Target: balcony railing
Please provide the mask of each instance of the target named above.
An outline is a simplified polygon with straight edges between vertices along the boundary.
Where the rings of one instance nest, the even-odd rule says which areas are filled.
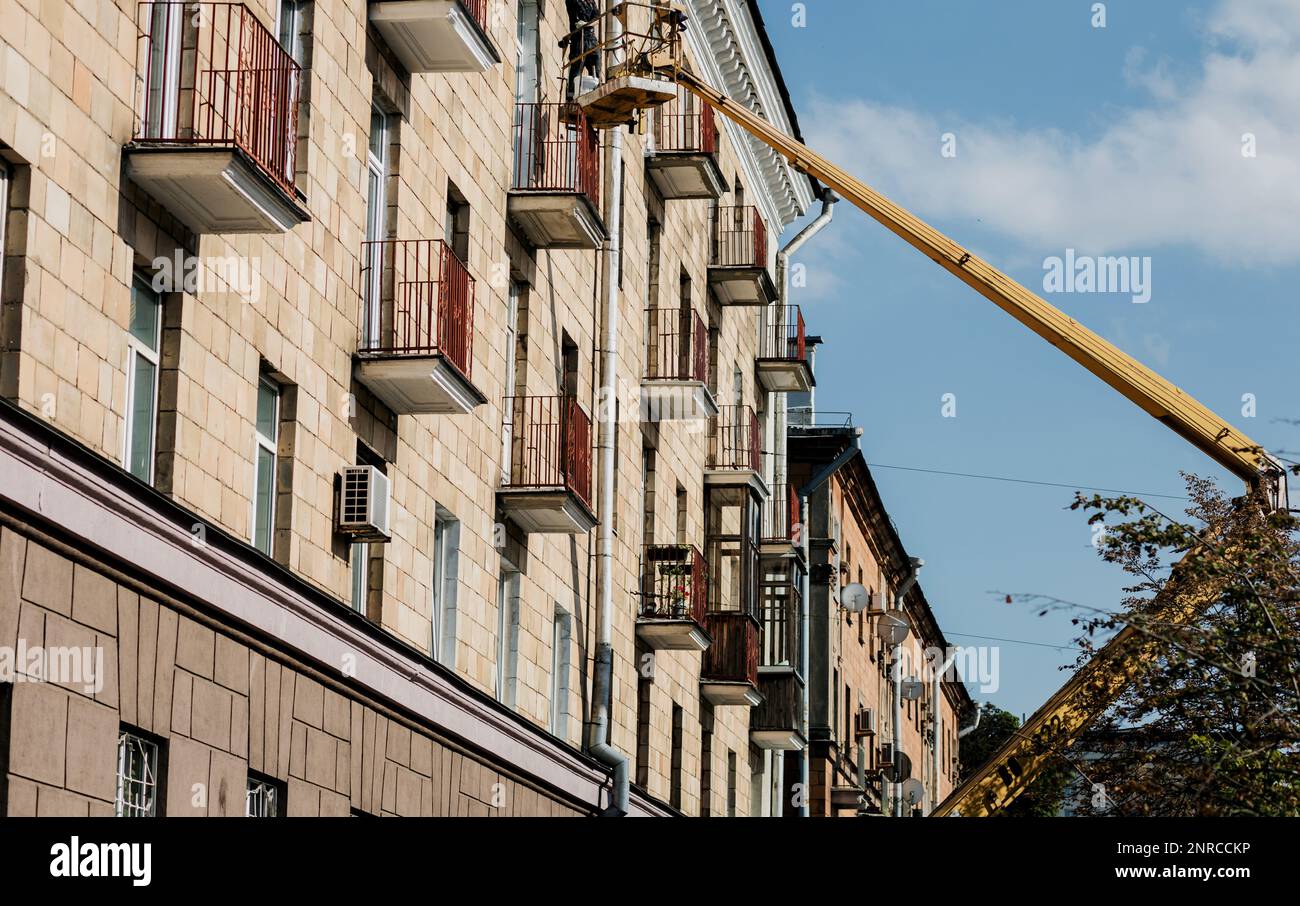
[[[683,308],[653,308],[647,310],[648,322],[648,341],[646,379],[651,380],[669,380],[706,382],[708,373],[708,333],[704,321],[695,310]]]
[[[802,654],[802,616],[799,584],[802,575],[798,570],[790,569],[781,574],[769,574],[764,577],[759,613],[762,632],[760,664],[765,667],[789,667],[801,672]]]
[[[514,161],[512,189],[516,191],[575,193],[585,195],[595,207],[599,207],[599,136],[582,110],[574,104],[517,104],[513,134]]]
[[[807,362],[806,326],[799,305],[775,305],[767,314],[767,319],[760,342],[759,359],[799,362]]]
[[[363,243],[361,261],[362,340],[360,352],[381,355],[445,355],[467,378],[471,377],[475,282],[451,247],[441,240],[382,240]]]
[[[655,149],[657,153],[715,154],[718,149],[718,129],[713,109],[687,96],[656,109],[654,123]]]
[[[489,0],[458,0],[466,11],[484,32],[489,31],[490,25],[488,8]]]
[[[800,520],[800,504],[794,484],[778,485],[772,488],[771,495],[764,504],[763,541],[768,542],[796,542]]]
[[[758,209],[753,206],[719,206],[714,209],[712,229],[712,267],[763,268],[767,266],[767,241],[766,228]]]
[[[707,681],[747,682],[756,686],[758,681],[759,651],[759,628],[748,614],[737,612],[710,612],[705,615],[705,627],[713,638],[713,643],[704,653],[701,668],[701,678]]]
[[[591,419],[574,398],[563,396],[506,397],[504,408],[506,416],[504,428],[509,434],[511,460],[509,478],[504,486],[515,489],[546,489],[563,488],[572,492],[589,508],[591,501]]]
[[[752,407],[745,405],[720,406],[718,417],[713,418],[710,439],[710,467],[717,469],[759,471],[761,466],[760,437],[759,424]]]
[[[146,2],[139,5],[141,95],[135,141],[145,143],[234,147],[285,192],[293,196],[300,68],[249,8],[241,3],[201,2]]]
[[[707,595],[707,566],[703,556],[694,545],[647,545],[643,553],[640,617],[644,619],[666,619],[704,621]]]

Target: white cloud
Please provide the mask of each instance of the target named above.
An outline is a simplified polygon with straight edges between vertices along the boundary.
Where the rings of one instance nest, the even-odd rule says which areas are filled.
[[[1156,247],[1189,246],[1220,262],[1237,265],[1285,265],[1300,262],[1300,4],[1293,0],[1223,0],[1204,26],[1205,50],[1195,75],[1179,75],[1135,48],[1126,61],[1124,77],[1148,93],[1146,105],[1116,112],[1102,133],[1086,140],[1064,129],[1031,131],[1006,122],[954,121],[904,108],[862,101],[820,100],[812,104],[809,131],[813,146],[923,217],[974,221],[1035,249],[1076,247],[1082,253],[1131,253]],[[948,131],[957,135],[957,157],[949,160],[940,155],[940,137]],[[1253,134],[1257,157],[1243,157],[1243,135]]]

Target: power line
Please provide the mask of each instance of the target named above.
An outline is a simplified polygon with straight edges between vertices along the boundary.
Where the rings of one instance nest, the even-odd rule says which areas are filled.
[[[1127,491],[1076,484],[1071,484],[1041,481],[1000,476],[996,476],[884,464],[878,463],[868,463],[871,469],[887,469],[963,478],[996,481],[1029,485],[1084,490],[1135,497],[1152,497],[1181,500],[1190,499],[1183,495],[1176,495]]]
[[[1026,640],[987,636],[957,632],[945,631],[944,635],[958,636],[968,638],[996,641],[1007,643],[1047,648],[1055,650],[1074,650],[1079,651],[1084,650],[1076,645],[1055,645],[1047,643]]]

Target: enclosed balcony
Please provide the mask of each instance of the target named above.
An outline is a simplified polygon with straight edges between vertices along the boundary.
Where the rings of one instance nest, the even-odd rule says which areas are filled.
[[[677,100],[655,110],[653,114],[652,134],[654,140],[645,160],[647,170],[664,199],[718,199],[728,188],[717,159],[719,134],[714,110],[690,95],[684,95]]]
[[[369,3],[368,18],[406,69],[412,73],[449,72],[483,72],[500,62],[500,57],[488,34],[489,0],[381,0]]]
[[[310,218],[295,184],[298,100],[302,80],[299,66],[249,8],[239,3],[145,2],[138,5],[138,103],[135,135],[124,150],[126,176],[197,234],[232,233],[282,233]]]
[[[643,416],[652,422],[711,418],[718,415],[718,407],[708,386],[709,344],[707,327],[698,313],[688,306],[676,308],[652,308],[647,310],[647,351],[645,376],[642,381]]]
[[[719,206],[714,209],[711,227],[712,249],[709,270],[709,283],[721,305],[747,306],[768,305],[776,299],[777,292],[768,267],[768,253],[766,227],[757,208],[752,206]]]
[[[573,398],[564,396],[519,396],[503,400],[503,450],[506,456],[502,485],[497,494],[498,503],[504,515],[526,532],[569,534],[586,534],[597,522],[591,507],[592,476],[591,465],[592,426],[590,418]]]
[[[770,392],[809,392],[815,383],[809,359],[804,318],[798,305],[776,305],[765,310],[756,366],[757,377],[761,387]]]
[[[760,632],[758,623],[750,613],[741,611],[718,611],[705,614],[705,627],[714,641],[703,655],[701,666],[701,695],[713,705],[757,706],[763,701],[758,686],[759,637]]]
[[[611,3],[606,11],[585,22],[562,39],[568,76],[567,97],[576,101],[597,128],[612,128],[634,124],[642,111],[657,107],[676,98],[679,93],[673,76],[682,59],[682,48],[686,17],[676,6],[655,0],[650,3],[626,2]],[[586,3],[595,11],[601,7],[594,3]]]
[[[607,232],[599,211],[600,189],[599,136],[579,107],[569,104],[526,104],[517,104],[513,133],[513,167],[512,184],[507,203],[508,213],[534,247],[549,249],[596,249],[606,240]]]
[[[799,500],[794,485],[789,483],[777,483],[772,489],[770,496],[764,501],[763,510],[762,551],[764,556],[801,556],[801,525]]]
[[[717,416],[710,421],[707,467],[705,473],[705,485],[712,488],[747,488],[760,497],[767,498],[769,492],[761,473],[762,468],[759,421],[752,407],[745,405],[721,406]]]
[[[654,649],[702,651],[708,648],[711,640],[703,628],[707,598],[707,569],[703,555],[692,545],[650,545],[645,547],[643,554],[639,613],[636,628],[638,638]]]
[[[474,331],[475,282],[449,245],[440,240],[386,240],[363,243],[361,270],[361,333],[356,362],[356,377],[397,414],[465,414],[488,400],[471,381]]]
[[[751,739],[758,747],[781,750],[797,750],[804,748],[803,711],[804,676],[801,666],[803,653],[802,562],[784,558],[762,557],[759,614],[762,635],[757,685],[764,702],[751,717]]]

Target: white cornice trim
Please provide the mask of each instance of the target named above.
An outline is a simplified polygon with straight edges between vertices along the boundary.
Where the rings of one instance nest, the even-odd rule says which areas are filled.
[[[787,133],[794,132],[774,73],[762,47],[755,24],[743,0],[687,0],[691,11],[686,34],[693,61],[708,82],[731,98],[755,111]],[[766,220],[783,228],[806,212],[813,203],[812,184],[806,176],[793,170],[779,154],[724,117],[723,127],[739,157],[747,186],[758,191],[754,193]]]

